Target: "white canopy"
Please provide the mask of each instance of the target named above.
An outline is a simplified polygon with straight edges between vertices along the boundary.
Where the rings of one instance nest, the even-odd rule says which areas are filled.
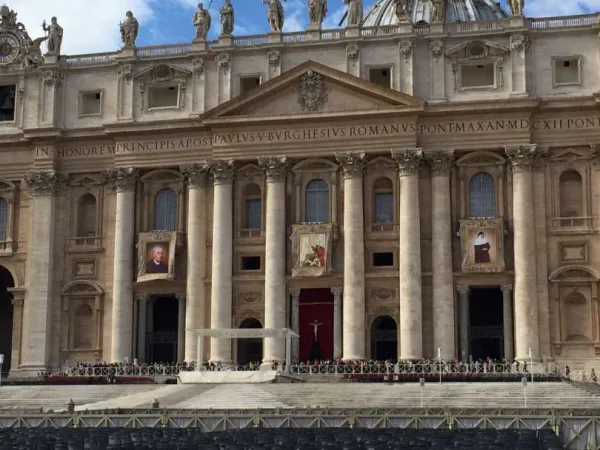
[[[215,338],[266,338],[264,337],[273,338],[278,338],[299,337],[299,335],[295,333],[290,329],[286,328],[277,329],[251,328],[236,328],[232,329],[188,329],[187,331],[195,333],[198,336],[207,336]]]

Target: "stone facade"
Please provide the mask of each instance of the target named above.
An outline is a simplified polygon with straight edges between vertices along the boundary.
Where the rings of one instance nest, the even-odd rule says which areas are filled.
[[[196,360],[195,328],[234,328],[253,318],[263,327],[303,329],[300,308],[309,289],[331,298],[331,314],[321,320],[333,339],[324,356],[351,359],[377,357],[371,328],[384,315],[396,322],[396,355],[405,358],[461,357],[474,352],[469,314],[474,288],[497,288],[502,319],[502,357],[525,359],[551,359],[577,367],[600,367],[600,312],[598,302],[600,185],[599,39],[600,24],[596,16],[537,20],[514,17],[487,24],[484,33],[477,22],[377,27],[249,37],[226,37],[222,41],[156,48],[130,48],[111,54],[50,58],[34,67],[9,67],[0,74],[0,86],[13,86],[14,118],[0,123],[0,208],[1,222],[0,265],[11,274],[3,278],[13,320],[9,342],[11,374],[27,375],[81,361],[148,359],[148,327],[156,323],[149,303],[155,296],[173,296],[177,313],[175,359]],[[307,188],[320,179],[328,192],[319,207],[331,229],[327,266],[320,276],[294,276],[294,228],[309,221]],[[502,270],[465,269],[464,223],[486,219],[498,224]],[[140,246],[162,241],[150,232],[171,232],[169,272],[145,282],[139,272]],[[474,177],[482,173],[492,178],[492,213],[473,217]],[[229,341],[214,338],[204,346],[206,359],[225,362],[237,359],[239,349]],[[284,343],[265,339],[264,359],[283,359]],[[376,197],[391,193],[391,216],[382,219]],[[156,218],[164,206],[157,198],[168,188],[171,217]],[[260,210],[258,223],[249,223],[250,199]],[[248,78],[260,85],[248,89]],[[473,66],[486,72],[475,77]]]

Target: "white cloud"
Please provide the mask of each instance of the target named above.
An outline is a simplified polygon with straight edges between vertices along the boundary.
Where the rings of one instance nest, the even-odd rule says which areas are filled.
[[[308,18],[307,15],[306,2],[302,0],[291,0],[283,3],[285,15],[283,31],[286,32],[293,32],[306,30]]]
[[[322,24],[323,29],[335,29],[340,28],[339,23],[345,12],[347,7],[344,5],[334,10],[329,10],[325,19]]]
[[[140,27],[149,26],[153,16],[152,5],[155,0],[104,0],[100,1],[72,0],[55,0],[46,2],[38,0],[9,0],[8,6],[18,14],[17,20],[24,24],[31,38],[42,37],[43,33],[41,25],[45,19],[48,23],[52,16],[56,16],[59,24],[64,28],[64,35],[61,53],[66,54],[92,53],[97,52],[116,51],[122,46],[119,28],[119,23],[124,20],[126,11],[131,10],[140,23]]]
[[[525,3],[525,16],[547,17],[567,15],[571,15],[584,14],[592,12],[600,11],[600,0],[582,0],[578,1],[568,0],[530,0]]]

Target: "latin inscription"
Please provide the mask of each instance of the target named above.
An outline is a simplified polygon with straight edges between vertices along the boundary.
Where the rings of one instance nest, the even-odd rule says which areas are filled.
[[[165,152],[183,150],[208,148],[212,146],[245,145],[285,142],[316,141],[344,138],[376,137],[387,137],[411,135],[426,135],[518,132],[527,130],[546,131],[600,129],[600,117],[586,118],[546,119],[539,120],[519,119],[480,120],[470,121],[451,121],[431,123],[405,123],[306,128],[289,130],[258,131],[223,133],[216,133],[211,136],[188,137],[122,142],[112,144],[76,147],[63,147],[55,150],[59,158],[93,157],[120,154],[134,154],[150,152]],[[35,157],[49,156],[50,147],[35,147]]]

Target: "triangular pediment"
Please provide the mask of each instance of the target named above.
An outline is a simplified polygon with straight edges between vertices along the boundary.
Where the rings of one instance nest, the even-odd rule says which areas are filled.
[[[266,82],[247,93],[231,100],[207,112],[203,118],[206,122],[227,120],[237,117],[265,117],[282,118],[294,116],[313,116],[321,114],[358,114],[366,112],[388,111],[418,111],[423,108],[424,102],[411,96],[353,76],[313,61],[308,61]]]
[[[183,79],[187,79],[192,73],[187,69],[170,64],[161,63],[150,66],[143,69],[133,75],[134,79],[141,81],[155,83],[177,81]]]

